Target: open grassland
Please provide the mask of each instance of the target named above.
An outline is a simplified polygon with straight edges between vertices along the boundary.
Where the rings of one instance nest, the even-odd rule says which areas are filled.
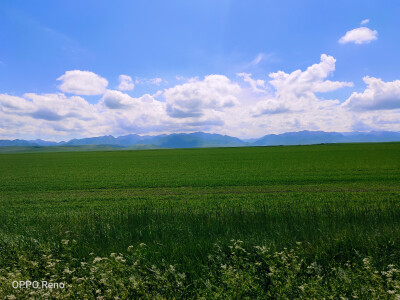
[[[130,298],[258,298],[319,298],[326,297],[395,298],[400,292],[400,143],[383,143],[379,144],[346,144],[303,146],[133,151],[0,154],[0,296],[20,295],[97,299]],[[67,287],[61,290],[14,290],[11,286],[12,280],[66,281]]]

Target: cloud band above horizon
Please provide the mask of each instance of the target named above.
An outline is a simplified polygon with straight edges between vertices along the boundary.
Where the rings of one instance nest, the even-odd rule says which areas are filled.
[[[305,70],[296,70],[290,73],[279,71],[268,74],[269,80],[253,79],[251,73],[238,73],[235,79],[219,74],[210,74],[201,79],[195,78],[160,91],[154,95],[146,94],[139,97],[133,97],[123,91],[131,91],[135,86],[131,77],[127,75],[120,75],[118,90],[107,89],[108,80],[92,72],[78,70],[68,71],[57,79],[61,93],[39,94],[29,93],[19,96],[0,94],[0,139],[27,138],[34,139],[38,138],[55,140],[106,135],[120,135],[132,133],[143,134],[152,134],[203,131],[230,135],[240,137],[257,137],[270,133],[305,130],[342,131],[365,130],[379,130],[400,131],[400,80],[385,83],[382,79],[367,76],[363,78],[367,88],[362,92],[349,92],[349,96],[342,104],[339,100],[322,98],[321,94],[344,88],[350,89],[354,86],[352,82],[332,81],[328,79],[334,73],[336,60],[331,56],[322,54],[319,62],[310,66]],[[89,103],[83,96],[99,96],[97,103]],[[155,78],[152,83],[158,85],[164,81],[160,78]]]

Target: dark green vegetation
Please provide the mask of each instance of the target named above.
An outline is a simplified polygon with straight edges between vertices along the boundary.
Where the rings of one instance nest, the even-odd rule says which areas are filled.
[[[51,278],[71,283],[69,290],[59,291],[62,295],[95,298],[100,295],[127,297],[164,297],[249,298],[269,296],[279,298],[343,296],[349,298],[353,295],[366,298],[393,297],[400,292],[399,271],[395,268],[400,266],[400,143],[380,144],[345,144],[306,146],[95,152],[0,154],[0,279],[0,296],[18,293],[10,287],[12,280]],[[100,260],[94,256],[109,258]]]

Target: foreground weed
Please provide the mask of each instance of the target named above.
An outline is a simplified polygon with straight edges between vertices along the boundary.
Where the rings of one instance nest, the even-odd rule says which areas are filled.
[[[179,265],[174,265],[164,261],[157,266],[149,258],[150,251],[144,243],[136,247],[131,246],[122,253],[112,253],[106,257],[97,256],[93,253],[86,259],[80,260],[73,257],[72,253],[77,244],[73,241],[63,240],[57,254],[39,245],[28,254],[14,249],[18,258],[11,264],[2,266],[0,270],[0,296],[5,299],[38,299],[69,299],[73,298],[86,299],[169,299],[173,298],[234,299],[264,299],[269,297],[276,299],[320,299],[325,298],[398,299],[400,295],[400,271],[396,265],[392,264],[380,269],[374,266],[373,258],[367,257],[342,264],[334,263],[328,267],[320,266],[317,261],[307,262],[300,255],[300,248],[271,251],[268,247],[244,245],[243,241],[233,240],[227,247],[216,243],[206,263],[202,265],[202,276],[195,279],[189,270],[181,270]],[[54,289],[37,288],[17,289],[13,288],[13,282],[27,280],[43,281],[64,284],[63,288]]]

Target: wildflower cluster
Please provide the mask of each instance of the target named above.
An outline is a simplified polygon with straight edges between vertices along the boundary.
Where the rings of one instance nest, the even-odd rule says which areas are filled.
[[[164,261],[156,265],[151,259],[147,245],[130,246],[122,253],[112,253],[107,256],[96,256],[93,252],[85,259],[76,259],[73,255],[75,245],[73,241],[62,240],[57,253],[39,245],[29,253],[19,253],[16,259],[6,265],[6,261],[0,261],[0,299],[119,299],[152,298],[166,299],[173,298],[234,299],[297,298],[341,298],[346,299],[355,298],[370,299],[381,298],[398,299],[400,295],[400,270],[393,264],[381,269],[375,268],[372,257],[362,257],[357,261],[322,266],[317,261],[309,262],[301,258],[299,245],[292,249],[285,248],[278,252],[263,246],[245,245],[243,241],[234,240],[227,246],[216,244],[197,273],[189,270],[182,270],[182,266]],[[63,289],[16,289],[11,285],[14,281],[33,280],[66,283]]]

